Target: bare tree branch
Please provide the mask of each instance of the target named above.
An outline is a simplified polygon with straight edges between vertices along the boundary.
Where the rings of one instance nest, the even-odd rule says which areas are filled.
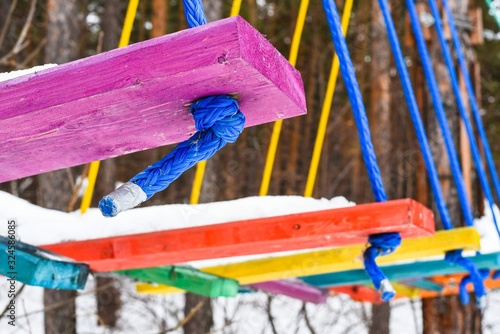
[[[270,323],[273,334],[278,334],[274,323],[274,319],[271,312],[271,304],[273,297],[269,295],[268,295],[266,307],[266,312],[268,316],[269,323]]]
[[[312,334],[316,334],[315,330],[310,321],[308,313],[306,308],[306,304],[307,303],[303,302],[301,310],[301,312],[303,316],[307,327],[311,333]]]
[[[168,329],[158,334],[164,334],[164,333],[176,331],[178,329],[182,327],[191,320],[194,316],[201,308],[204,304],[204,301],[200,301],[196,306],[192,308],[185,318],[180,321],[175,327]]]
[[[31,0],[30,8],[27,19],[15,44],[11,51],[4,56],[0,59],[0,63],[6,64],[11,57],[16,55],[28,46],[31,43],[28,41],[26,41],[26,37],[32,22],[34,16],[36,5],[37,0]]]
[[[0,33],[0,46],[2,45],[4,41],[7,34],[7,31],[12,18],[13,13],[17,4],[17,0],[14,0],[11,4],[10,8],[8,13],[3,27],[2,26],[2,30]]]

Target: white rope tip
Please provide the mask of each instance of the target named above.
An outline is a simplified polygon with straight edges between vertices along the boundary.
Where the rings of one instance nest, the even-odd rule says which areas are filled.
[[[380,284],[379,292],[381,296],[383,301],[387,302],[394,298],[396,294],[396,293],[392,285],[388,279],[383,279]]]
[[[121,212],[135,207],[143,202],[147,199],[146,193],[137,185],[133,183],[127,182],[108,195],[103,197],[99,203],[99,208],[104,216],[109,217],[113,217],[117,215]]]

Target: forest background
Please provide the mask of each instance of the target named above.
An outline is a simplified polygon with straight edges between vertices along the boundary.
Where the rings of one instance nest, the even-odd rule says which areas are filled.
[[[418,147],[394,64],[377,0],[355,2],[347,40],[369,116],[376,152],[389,198],[411,197],[434,209]],[[47,63],[60,64],[117,48],[127,4],[125,0],[0,0],[0,73]],[[269,191],[270,195],[303,195],[318,122],[334,51],[321,2],[312,0],[309,8],[296,68],[301,72],[306,90],[308,115],[285,121]],[[362,158],[356,130],[343,82],[339,77],[314,193],[315,198],[343,196],[358,204],[373,201]],[[296,323],[295,332],[328,333],[388,333],[391,304],[369,306],[351,302],[345,297],[332,297],[326,312],[321,312],[308,304],[296,309],[297,316],[276,315],[276,308],[285,307],[289,301],[280,297],[264,295],[251,301],[242,298],[237,302],[263,310],[264,333],[282,333],[276,323],[286,321]],[[200,199],[204,203],[257,195],[272,129],[272,123],[246,129],[236,143],[226,147],[209,161]],[[432,106],[426,89],[419,59],[413,46],[403,0],[390,0],[391,9],[427,129],[443,189],[454,222],[459,226],[461,221],[456,193]],[[488,39],[481,45],[472,45],[471,29],[462,29],[461,34],[496,163],[500,165],[500,42]],[[182,303],[169,303],[162,299],[134,298],[137,303],[151,304],[153,300],[169,308],[170,318],[157,319],[158,333],[181,330],[186,334],[201,333],[238,333],[237,312],[245,312],[243,307],[236,307],[232,317],[216,328],[213,319],[214,308],[220,308],[224,302],[188,294]],[[84,165],[55,172],[0,184],[0,190],[6,191],[44,207],[64,211],[73,211],[80,205],[74,195],[79,187],[78,177],[88,169]],[[483,321],[482,315],[474,305],[463,307],[456,296],[424,300],[415,304],[422,319],[420,330],[426,333],[471,333],[494,332],[500,325]],[[288,56],[300,0],[245,0],[240,14],[262,33],[283,55]],[[187,28],[181,0],[141,0],[130,43],[142,41]],[[429,28],[428,44],[451,127],[467,174],[471,200],[476,216],[482,216],[484,207],[474,170],[467,162],[466,152],[460,149],[463,136],[449,80],[434,30]],[[95,284],[96,316],[103,333],[135,332],[126,327],[124,308],[126,282],[114,277],[96,277]],[[108,160],[102,162],[92,205],[116,186],[116,182],[123,182],[170,151],[172,146],[154,149]],[[45,312],[44,321],[45,333],[77,333],[76,301],[79,295],[74,291],[48,291],[44,293]],[[188,203],[194,172],[190,169],[165,191],[154,196],[146,205]],[[499,31],[483,1],[455,0],[453,4],[459,19],[469,22],[468,11],[478,7],[483,9],[485,30]],[[209,21],[229,16],[230,0],[205,0],[204,6]],[[186,324],[181,321],[194,307],[198,310]],[[340,329],[340,317],[349,318],[348,324]],[[336,1],[341,9],[342,1]]]

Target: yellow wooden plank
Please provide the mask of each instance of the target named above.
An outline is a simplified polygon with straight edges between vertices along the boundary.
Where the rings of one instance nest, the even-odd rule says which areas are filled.
[[[391,283],[395,291],[397,296],[410,298],[411,299],[415,299],[420,297],[420,290],[417,288],[405,285],[397,282],[392,282],[391,280]]]
[[[185,290],[161,284],[138,283],[137,283],[136,282],[135,288],[136,286],[136,292],[146,294],[164,294],[183,293],[186,291]]]
[[[367,245],[355,245],[346,247],[315,251],[306,253],[261,259],[212,267],[202,268],[201,271],[238,280],[241,285],[289,278],[350,270],[363,268],[362,254]],[[442,255],[447,251],[457,249],[473,250],[477,251],[480,247],[480,236],[474,228],[458,228],[447,231],[439,231],[432,237],[409,239],[404,239],[400,247],[392,254],[377,258],[377,263],[381,265],[413,260]],[[141,285],[141,293],[174,293],[179,291],[161,285],[150,287],[153,292],[149,292],[147,285]]]

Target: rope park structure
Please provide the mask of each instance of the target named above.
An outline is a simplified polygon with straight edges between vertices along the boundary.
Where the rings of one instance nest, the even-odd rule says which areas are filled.
[[[478,305],[484,305],[486,288],[499,288],[500,253],[462,257],[462,250],[480,251],[479,235],[473,227],[473,215],[467,196],[460,166],[414,2],[405,0],[413,33],[450,163],[466,228],[454,228],[444,198],[426,134],[387,1],[379,1],[390,44],[437,208],[444,230],[436,232],[431,210],[410,199],[387,200],[371,137],[367,116],[345,39],[354,0],[345,0],[341,21],[334,0],[322,0],[335,51],[319,124],[304,196],[312,196],[338,74],[342,74],[356,124],[363,157],[376,203],[362,204],[354,207],[238,221],[213,225],[81,241],[73,241],[36,247],[18,242],[18,280],[27,284],[60,289],[82,289],[90,273],[112,272],[138,279],[137,291],[144,293],[171,293],[187,291],[212,297],[233,296],[240,292],[255,289],[278,293],[316,303],[325,302],[328,293],[347,293],[357,300],[379,302],[401,297],[430,297],[449,293],[460,294],[462,302],[468,303],[468,291],[473,287]],[[235,142],[244,127],[275,121],[259,194],[267,196],[283,120],[306,113],[302,80],[295,67],[309,1],[301,1],[288,62],[261,35],[238,15],[242,0],[234,0],[230,18],[207,24],[201,0],[183,0],[186,17],[190,29],[127,47],[139,0],[130,0],[119,49],[23,77],[0,83],[0,89],[7,92],[0,99],[7,108],[6,128],[16,129],[16,133],[6,131],[8,151],[1,158],[7,167],[0,174],[0,182],[92,161],[88,187],[80,205],[83,214],[89,207],[99,167],[99,160],[172,143],[180,142],[173,151],[101,200],[99,207],[103,215],[111,217],[140,204],[166,188],[186,170],[197,165],[190,204],[198,204],[207,160],[228,143]],[[453,19],[447,20],[460,71],[464,78],[474,123],[480,136],[478,144],[460,91],[453,61],[435,0],[428,0],[461,118],[465,126],[482,191],[493,213],[495,203],[480,153],[483,149],[496,196],[500,201],[500,184]],[[208,259],[306,249],[323,248],[298,254],[272,257],[198,269],[182,266],[185,262]],[[9,240],[3,237],[0,241],[1,274],[8,275]],[[125,141],[112,135],[126,125],[116,119],[134,120],[134,134]],[[145,70],[148,65],[145,54],[168,54],[168,61],[157,60],[160,74]],[[86,154],[74,154],[69,142],[61,139],[80,136]],[[31,102],[25,97],[48,86],[57,92]],[[25,151],[34,163],[20,165],[15,157]],[[107,74],[114,80],[88,78],[95,69]],[[442,0],[446,18],[453,18],[448,1]],[[451,277],[461,282],[458,288],[449,288]],[[40,125],[34,134],[33,126],[22,126],[28,120]],[[50,113],[63,114],[65,119],[50,117]],[[424,260],[442,255],[445,260]],[[29,153],[28,147],[41,148]],[[126,65],[132,61],[136,62],[133,68]],[[355,261],[362,254],[364,261]],[[495,227],[500,234],[494,214]]]

